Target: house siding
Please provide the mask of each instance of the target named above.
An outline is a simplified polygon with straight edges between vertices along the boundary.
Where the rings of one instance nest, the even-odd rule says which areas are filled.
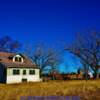
[[[22,79],[27,79],[27,83],[28,82],[41,81],[39,71],[39,69],[29,68],[7,68],[7,79],[6,83],[18,83],[22,82]],[[19,69],[20,70],[20,74],[18,75],[13,75],[13,70],[15,69]],[[29,70],[35,70],[35,74],[34,75],[30,75],[29,72]],[[23,75],[23,70],[26,70],[26,75]]]

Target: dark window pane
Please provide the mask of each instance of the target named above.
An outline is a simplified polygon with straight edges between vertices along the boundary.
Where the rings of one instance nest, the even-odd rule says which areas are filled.
[[[13,75],[15,75],[16,74],[16,70],[13,70]]]
[[[26,70],[23,70],[23,75],[26,75]]]
[[[19,74],[19,70],[17,70],[17,74]]]
[[[21,58],[19,58],[19,62],[21,62]]]
[[[18,70],[14,69],[13,71],[13,75],[19,75],[20,74],[20,70]]]
[[[19,58],[15,57],[15,61],[18,61],[18,59]]]
[[[35,74],[35,70],[30,70],[29,74],[32,75],[34,75]]]

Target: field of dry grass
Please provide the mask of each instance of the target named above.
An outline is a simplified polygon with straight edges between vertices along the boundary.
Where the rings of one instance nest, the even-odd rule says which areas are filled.
[[[10,84],[8,85],[4,84],[0,84],[0,100],[20,100],[20,96],[80,96],[80,99],[83,100],[100,100],[100,80],[95,80],[97,81],[92,80],[87,82],[83,80],[76,80],[78,81],[72,80],[74,81],[56,81],[44,82],[34,83],[30,83],[14,84]]]

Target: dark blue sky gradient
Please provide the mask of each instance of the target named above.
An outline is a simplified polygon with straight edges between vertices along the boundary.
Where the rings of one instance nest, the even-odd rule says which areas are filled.
[[[61,41],[65,41],[69,43],[71,43],[75,37],[77,32],[82,32],[86,30],[92,29],[97,31],[100,30],[100,0],[4,0],[0,1],[0,36],[6,35],[10,35],[15,39],[19,40],[22,44],[27,43],[33,44],[41,42],[45,43],[49,46],[53,45]]]

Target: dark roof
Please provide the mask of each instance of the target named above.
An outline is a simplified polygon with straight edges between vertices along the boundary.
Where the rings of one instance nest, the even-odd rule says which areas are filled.
[[[15,68],[19,67],[22,68],[20,67],[27,68],[37,68],[35,64],[32,63],[31,59],[30,59],[26,56],[21,54],[13,53],[4,52],[0,52],[0,63],[6,67],[13,68],[17,67]],[[16,55],[21,55],[19,56],[23,57],[24,61],[23,63],[21,62],[13,62],[13,59],[12,58]]]

